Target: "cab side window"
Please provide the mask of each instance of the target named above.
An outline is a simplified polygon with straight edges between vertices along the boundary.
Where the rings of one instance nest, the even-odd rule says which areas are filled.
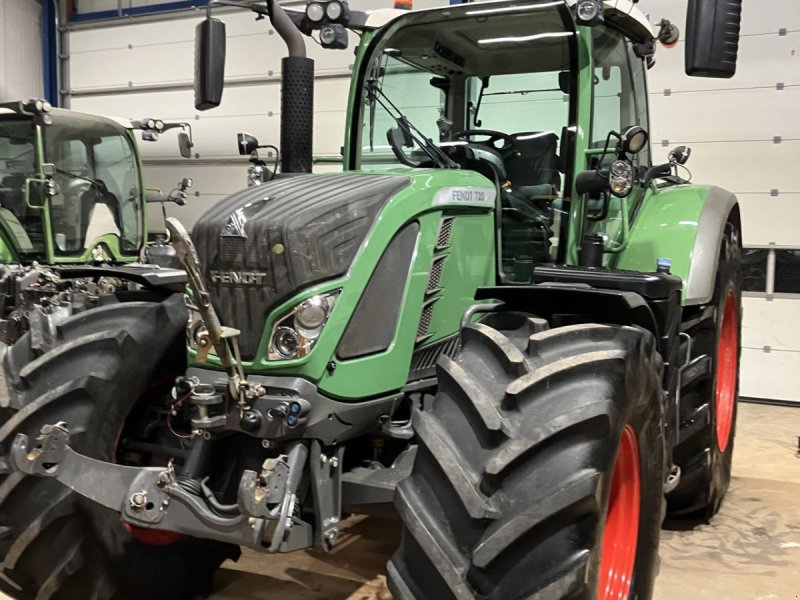
[[[649,124],[645,67],[644,61],[636,56],[630,43],[621,33],[610,27],[603,26],[593,28],[593,53],[594,65],[593,106],[594,116],[591,137],[591,148],[603,148],[609,131],[619,131],[628,125],[638,125],[648,130]],[[633,159],[639,165],[650,165],[649,145]]]

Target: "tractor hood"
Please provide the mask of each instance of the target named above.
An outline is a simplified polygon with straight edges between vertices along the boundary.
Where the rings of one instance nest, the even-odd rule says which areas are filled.
[[[301,289],[345,274],[378,214],[389,199],[412,182],[410,177],[338,173],[329,175],[307,175],[287,177],[241,191],[218,203],[197,221],[192,232],[212,301],[224,324],[241,329],[240,342],[243,359],[248,360],[255,356],[268,311]]]

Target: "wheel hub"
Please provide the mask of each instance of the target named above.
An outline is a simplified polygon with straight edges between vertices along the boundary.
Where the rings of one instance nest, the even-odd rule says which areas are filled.
[[[628,600],[633,580],[639,526],[641,482],[638,440],[632,427],[627,424],[622,433],[619,450],[613,473],[606,524],[602,542],[602,550],[598,591],[598,600]]]

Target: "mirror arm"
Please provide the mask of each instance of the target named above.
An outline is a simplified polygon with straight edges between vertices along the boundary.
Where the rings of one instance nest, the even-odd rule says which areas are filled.
[[[672,162],[651,166],[645,173],[643,179],[643,187],[647,187],[652,182],[657,179],[672,173]]]
[[[145,203],[152,203],[165,202],[167,198],[161,190],[156,188],[149,188],[145,190]]]

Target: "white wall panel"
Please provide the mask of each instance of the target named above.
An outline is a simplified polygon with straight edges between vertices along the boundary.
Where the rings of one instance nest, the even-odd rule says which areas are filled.
[[[225,89],[222,103],[219,108],[205,112],[194,111],[192,90],[158,92],[159,106],[150,106],[153,93],[127,94],[116,96],[114,103],[115,115],[129,118],[156,117],[168,120],[181,120],[191,123],[196,153],[203,159],[237,156],[236,132],[246,131],[258,137],[261,142],[278,145],[280,121],[280,83],[276,81],[257,86],[232,86]],[[343,140],[349,79],[317,79],[315,83],[315,105],[314,151],[316,155],[339,155]],[[158,142],[141,144],[143,156],[147,159],[158,158],[176,158],[177,146],[173,141],[176,135],[167,133]],[[108,96],[87,96],[73,98],[72,108],[91,113],[107,113]]]
[[[740,396],[745,397],[800,402],[800,351],[779,351],[765,352],[761,349],[753,349],[745,347],[742,350],[742,368],[740,376]]]
[[[797,163],[800,156],[800,140],[776,144],[771,141],[749,141],[725,143],[714,141],[697,141],[676,139],[671,145],[676,145],[687,142],[691,145],[693,152],[687,166],[694,174],[693,180],[699,183],[712,183],[738,193],[768,193],[773,189],[788,191],[800,191],[800,182],[797,178]],[[751,243],[747,238],[744,243]]]
[[[43,96],[42,28],[41,17],[42,11],[41,4],[35,0],[0,0],[0,101],[9,101]]]
[[[761,349],[768,347],[774,350],[798,350],[798,331],[785,326],[798,318],[798,312],[800,305],[797,300],[784,298],[775,298],[769,301],[765,298],[745,297],[743,301],[743,311],[746,317],[742,330],[742,346],[754,349]],[[800,354],[798,354],[796,368],[800,371]]]
[[[781,246],[800,246],[800,235],[797,228],[800,223],[800,191],[788,193],[781,192],[779,196],[773,197],[768,194],[738,194],[743,223],[743,237],[749,244],[766,246],[770,244],[775,244]],[[795,300],[794,305],[794,312],[786,316],[791,318],[782,325],[789,328],[796,325],[795,330],[800,333],[800,300]],[[800,336],[796,335],[795,338],[800,346]],[[796,162],[800,161],[800,157],[796,157]]]
[[[686,142],[765,139],[772,140],[774,136],[780,135],[785,139],[800,139],[800,118],[786,118],[793,116],[800,105],[800,86],[778,91],[774,89],[724,90],[716,92],[674,94],[670,96],[651,90],[650,98],[652,139],[654,146],[666,138],[673,146],[676,141]]]

